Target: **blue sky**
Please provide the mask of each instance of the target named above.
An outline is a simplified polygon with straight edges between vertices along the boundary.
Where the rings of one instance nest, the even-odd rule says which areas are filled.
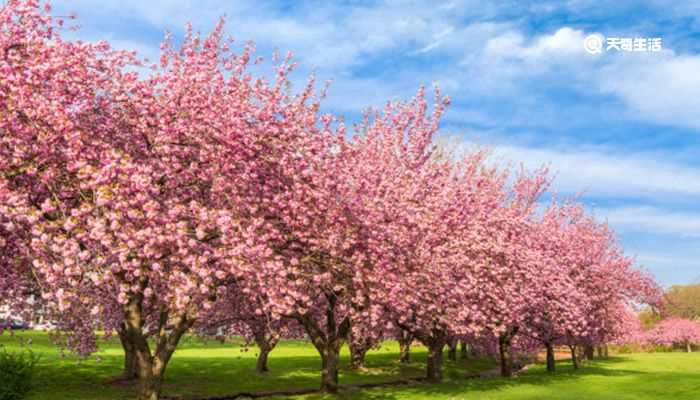
[[[296,77],[301,83],[313,70],[320,80],[333,80],[325,107],[353,121],[366,106],[381,106],[385,101],[411,97],[420,85],[437,85],[454,100],[444,120],[443,137],[468,145],[490,146],[496,159],[511,160],[532,168],[548,162],[557,176],[553,189],[562,197],[582,192],[582,199],[601,220],[606,219],[619,235],[627,252],[654,274],[662,285],[700,282],[700,42],[700,2],[656,0],[642,2],[577,0],[563,1],[456,1],[432,2],[382,1],[314,2],[236,0],[167,1],[163,0],[66,0],[54,2],[54,14],[63,16],[76,11],[82,29],[74,34],[85,40],[107,39],[116,47],[133,49],[155,61],[158,57],[158,46],[166,29],[181,36],[186,22],[191,21],[196,29],[206,33],[222,14],[227,18],[227,32],[242,42],[255,41],[260,55],[267,57],[276,49],[293,52],[300,65]],[[605,51],[592,55],[583,50],[583,39],[593,33],[609,37],[663,38],[662,52],[635,52]]]

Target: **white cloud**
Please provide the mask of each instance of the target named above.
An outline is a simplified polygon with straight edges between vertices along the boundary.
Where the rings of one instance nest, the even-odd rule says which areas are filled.
[[[624,207],[604,208],[596,208],[595,212],[597,216],[606,218],[612,226],[621,231],[625,231],[656,234],[672,235],[691,238],[696,238],[700,237],[700,214],[670,210],[656,207],[646,206],[622,206]]]
[[[670,162],[662,161],[664,154],[631,154],[612,151],[600,148],[570,150],[503,145],[495,145],[494,150],[496,157],[523,163],[526,167],[533,168],[548,163],[557,177],[554,186],[555,190],[566,193],[577,193],[581,191],[594,196],[606,196],[616,198],[657,197],[669,194],[684,196],[700,196],[700,176],[696,167]]]
[[[558,58],[573,55],[585,55],[583,48],[584,33],[580,30],[575,30],[567,27],[563,27],[550,35],[544,35],[534,39],[530,45],[527,46],[525,37],[519,31],[511,31],[495,37],[487,41],[484,50],[484,56],[492,58],[492,62],[498,59],[517,59],[528,63],[539,62],[548,64],[552,62],[554,58]]]
[[[379,56],[383,51],[408,48],[421,49],[443,40],[454,30],[454,25],[468,12],[491,8],[473,6],[477,1],[462,0],[436,7],[428,3],[417,4],[406,1],[390,1],[377,3],[370,6],[357,4],[351,7],[340,7],[331,3],[317,3],[313,5],[295,4],[294,9],[283,11],[271,3],[248,0],[233,2],[206,0],[195,2],[186,2],[171,0],[149,1],[125,0],[121,1],[104,0],[97,9],[91,0],[56,1],[60,11],[76,10],[89,20],[81,22],[85,25],[97,16],[102,18],[138,19],[157,29],[180,31],[186,22],[192,22],[195,28],[206,32],[220,16],[226,15],[229,23],[227,30],[242,40],[250,40],[285,51],[294,51],[306,67],[340,70],[367,62],[367,58]]]
[[[585,31],[563,27],[549,34],[529,37],[515,25],[501,24],[486,33],[479,47],[469,48],[458,55],[461,69],[445,73],[462,76],[462,90],[474,95],[495,95],[515,99],[531,99],[529,86],[534,82],[545,82],[549,86],[560,85],[590,92],[591,83],[602,57],[592,56],[583,50],[583,41],[586,35]]]
[[[700,55],[678,55],[670,49],[653,53],[632,53],[609,51],[599,55],[587,54],[582,47],[585,36],[595,33],[564,27],[552,33],[529,38],[517,29],[511,29],[497,34],[486,41],[482,49],[473,54],[467,54],[461,62],[470,76],[479,77],[478,81],[469,83],[483,93],[491,93],[495,90],[516,95],[525,93],[521,83],[537,77],[545,77],[550,85],[561,81],[561,85],[576,89],[585,94],[613,95],[627,106],[627,110],[622,110],[628,119],[660,122],[679,126],[700,127],[700,73]]]
[[[446,38],[454,31],[454,27],[450,26],[441,31],[432,35],[434,41],[415,52],[412,54],[421,54],[426,53],[436,48],[441,45]]]
[[[670,52],[648,54],[645,58],[633,57],[624,57],[601,69],[600,80],[599,84],[602,91],[615,94],[621,98],[639,118],[646,120],[654,120],[677,125],[686,125],[694,127],[700,127],[700,75],[700,56],[682,56],[676,55]]]
[[[528,82],[535,78],[544,78],[552,85],[558,84],[590,94],[615,96],[628,107],[625,117],[634,120],[647,120],[682,126],[700,127],[700,73],[700,56],[675,54],[671,51],[649,55],[614,53],[591,56],[583,51],[582,40],[589,32],[564,26],[547,34],[530,37],[522,30],[517,19],[493,18],[520,9],[525,12],[541,14],[555,12],[558,8],[577,16],[592,11],[590,0],[571,0],[565,3],[546,2],[536,6],[523,6],[468,0],[457,0],[437,5],[404,1],[381,1],[372,5],[360,4],[340,7],[331,3],[300,5],[285,11],[269,2],[249,0],[225,2],[219,0],[181,1],[104,0],[97,8],[92,0],[56,0],[58,13],[76,9],[82,17],[80,22],[91,30],[103,33],[110,19],[128,22],[141,21],[150,29],[180,31],[187,20],[206,33],[221,15],[227,15],[229,32],[241,40],[253,40],[267,48],[294,51],[305,72],[314,69],[323,77],[354,82],[352,68],[382,61],[382,57],[398,54],[443,58],[437,67],[427,66],[416,72],[426,81],[449,81],[454,89],[453,97],[490,94],[526,98]],[[698,15],[698,6],[672,5],[664,0],[655,0],[654,6],[674,15]],[[157,43],[131,43],[150,56],[157,53]],[[392,84],[382,90],[388,93]]]

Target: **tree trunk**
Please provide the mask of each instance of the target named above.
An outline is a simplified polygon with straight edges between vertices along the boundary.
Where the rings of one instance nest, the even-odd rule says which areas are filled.
[[[606,343],[603,347],[603,357],[607,358],[609,354],[608,347],[608,346]]]
[[[256,364],[256,372],[261,373],[265,373],[269,371],[267,363],[269,354],[274,348],[279,340],[269,332],[259,332],[255,334],[255,339],[256,343],[259,348],[259,353]]]
[[[147,343],[144,336],[142,341],[139,339],[136,343],[136,356],[139,382],[137,400],[158,400],[161,390],[166,368],[178,342],[181,337],[190,325],[190,324],[175,323],[176,328],[169,334],[164,333],[165,325],[161,329],[161,334],[155,354],[151,355],[148,345],[143,346],[142,343]]]
[[[692,347],[690,342],[686,342],[686,349],[688,353],[691,353],[692,351]]]
[[[362,334],[355,331],[352,328],[348,331],[347,342],[350,353],[350,369],[357,370],[363,368],[366,354],[372,346],[372,340]]]
[[[364,365],[365,356],[368,349],[366,346],[349,344],[350,353],[351,357],[351,368],[356,370],[362,368]]]
[[[400,363],[410,363],[410,347],[413,340],[413,335],[406,331],[402,330],[399,336],[398,340],[400,347]]]
[[[267,363],[268,361],[268,356],[272,349],[266,348],[260,348],[256,363],[256,373],[262,374],[268,372],[269,370]]]
[[[445,344],[443,340],[437,340],[431,341],[428,346],[427,365],[426,376],[428,381],[433,382],[441,382],[442,378],[442,371],[443,349]]]
[[[460,346],[460,358],[464,360],[469,358],[469,354],[466,342],[463,340],[462,340],[459,342]]]
[[[134,345],[129,339],[125,326],[123,326],[118,330],[118,334],[124,353],[124,366],[122,375],[123,379],[128,380],[138,379],[137,367],[137,363],[135,349]]]
[[[347,315],[339,324],[336,320],[336,313],[337,297],[332,293],[325,293],[328,303],[325,314],[325,325],[319,324],[315,318],[310,314],[297,317],[320,355],[322,360],[321,377],[321,385],[320,390],[327,393],[337,393],[338,389],[338,372],[340,347],[350,331],[350,320]]]
[[[124,306],[125,323],[127,340],[134,345],[138,375],[138,387],[137,400],[158,400],[160,393],[166,368],[182,336],[192,325],[195,321],[188,319],[185,314],[170,318],[168,309],[162,309],[159,316],[158,331],[155,337],[156,346],[155,351],[151,352],[143,324],[144,320],[142,312],[143,296],[139,294],[132,294]],[[141,281],[141,291],[145,286],[145,281]]]
[[[448,347],[448,359],[451,361],[456,361],[457,359],[457,341],[453,339],[452,339],[447,342]]]
[[[327,393],[337,393],[338,389],[339,381],[338,377],[339,359],[340,348],[342,343],[341,339],[334,338],[329,341],[328,340],[324,340],[320,337],[310,337],[320,355],[322,360],[321,371],[321,380],[320,391]]]
[[[161,390],[164,376],[167,365],[174,351],[174,347],[169,346],[165,348],[159,345],[155,355],[152,355],[147,345],[142,347],[137,341],[136,348],[136,356],[139,382],[137,400],[158,400]],[[176,333],[178,342],[181,335]],[[144,337],[143,343],[146,342]]]
[[[550,373],[555,373],[556,368],[555,364],[554,349],[552,343],[548,342],[546,344],[545,342],[546,348],[546,353],[547,353],[546,357],[547,371]]]
[[[149,372],[150,363],[139,363],[139,380],[137,400],[158,400],[162,387],[162,375],[155,375]]]
[[[574,369],[578,369],[579,367],[579,360],[577,354],[577,346],[575,345],[569,345],[569,346],[571,353],[572,364]]]
[[[594,348],[592,345],[586,344],[584,347],[584,358],[588,360],[593,360],[594,358]]]
[[[512,336],[507,332],[499,336],[500,369],[501,369],[501,377],[512,377],[513,361],[511,350],[511,346]]]
[[[322,359],[321,391],[329,393],[337,393],[339,380],[338,379],[338,370],[340,346],[339,342],[336,344],[331,343],[323,350]]]
[[[596,351],[598,359],[603,357],[603,347],[602,345],[598,345],[597,347],[596,345]]]

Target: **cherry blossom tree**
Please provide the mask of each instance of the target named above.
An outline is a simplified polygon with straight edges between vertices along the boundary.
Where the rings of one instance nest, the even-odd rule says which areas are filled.
[[[513,370],[513,355],[511,349],[513,342],[525,323],[524,319],[528,316],[527,307],[540,296],[543,287],[547,286],[547,278],[556,274],[551,263],[543,263],[541,254],[533,249],[534,245],[530,233],[533,229],[531,221],[537,200],[549,184],[549,180],[546,168],[530,173],[521,171],[510,188],[500,189],[500,197],[495,208],[484,213],[488,217],[481,222],[483,235],[488,246],[483,245],[484,240],[465,242],[464,247],[469,246],[472,260],[481,260],[482,265],[475,270],[480,289],[477,293],[477,298],[471,301],[484,306],[486,315],[484,322],[486,330],[497,336],[502,377],[511,377]]]
[[[463,254],[454,238],[459,236],[464,226],[467,191],[453,183],[482,173],[480,163],[483,157],[479,154],[473,154],[463,161],[462,176],[455,174],[450,161],[434,160],[429,165],[432,170],[416,177],[415,183],[402,185],[405,191],[394,203],[398,206],[395,215],[389,220],[391,237],[389,243],[395,243],[396,262],[383,273],[382,285],[378,289],[385,294],[383,300],[384,306],[398,326],[428,347],[427,379],[438,382],[442,376],[441,368],[443,348],[452,334],[470,332],[478,328],[474,321],[476,312],[463,307],[475,289],[469,271],[460,258]]]
[[[9,1],[0,11],[4,57],[0,62],[2,95],[2,178],[4,228],[19,229],[32,269],[45,301],[63,317],[85,322],[85,314],[98,315],[116,311],[113,321],[123,322],[128,340],[133,345],[138,366],[140,399],[157,399],[168,363],[180,339],[245,271],[244,265],[263,265],[268,257],[265,239],[268,224],[257,209],[282,207],[261,202],[263,192],[285,193],[285,166],[303,164],[307,151],[315,151],[319,120],[311,84],[298,95],[287,94],[288,74],[293,65],[287,60],[277,66],[275,82],[252,78],[246,71],[253,50],[250,45],[240,54],[230,53],[221,22],[206,39],[188,32],[181,49],[174,49],[168,40],[163,44],[160,65],[144,78],[129,67],[142,65],[129,53],[112,51],[106,43],[88,44],[63,40],[48,12],[33,1]],[[94,350],[94,324],[73,324],[74,346],[84,353]],[[147,338],[153,337],[155,345],[152,349]]]
[[[281,339],[295,339],[302,338],[304,334],[302,328],[296,321],[273,314],[267,306],[268,301],[265,297],[266,290],[252,280],[241,279],[234,285],[227,287],[226,293],[221,296],[215,307],[205,314],[194,327],[195,331],[202,336],[209,337],[214,337],[221,340],[231,337],[243,337],[248,344],[254,343],[258,349],[256,371],[261,374],[269,372],[268,363],[269,355]]]
[[[5,188],[0,187],[0,308],[12,315],[21,316],[26,320],[31,320],[35,311],[39,305],[35,303],[41,300],[39,290],[32,275],[28,259],[23,256],[22,244],[24,240],[16,225],[7,215],[5,210],[11,206],[10,200],[11,192]],[[0,324],[0,332],[6,328],[5,324]],[[5,183],[0,180],[0,184]]]
[[[507,245],[507,235],[498,236],[520,211],[526,214],[531,207],[523,206],[538,196],[543,182],[538,174],[534,177],[523,175],[514,186],[519,192],[513,196],[507,184],[509,173],[486,165],[484,152],[469,152],[455,163],[451,160],[434,160],[433,171],[421,185],[425,190],[410,192],[398,209],[405,210],[406,215],[392,220],[394,240],[402,257],[385,276],[385,306],[396,315],[397,324],[429,348],[427,372],[429,380],[440,381],[443,347],[455,336],[477,334],[484,330],[501,328],[504,324],[488,322],[495,315],[486,305],[489,288],[485,285],[496,285],[493,278],[495,261],[510,249]],[[493,295],[494,302],[501,302],[502,295]],[[504,265],[501,271],[507,271],[510,266]]]
[[[692,352],[692,344],[700,344],[700,324],[692,320],[684,319],[676,317],[671,317],[661,321],[652,329],[644,333],[644,337],[648,343],[652,343],[657,345],[676,346],[684,346],[687,352]]]
[[[382,329],[366,329],[384,324],[382,308],[373,300],[382,293],[372,288],[384,268],[392,262],[392,253],[397,251],[387,239],[391,225],[386,222],[395,210],[394,199],[406,184],[419,188],[409,180],[421,170],[430,157],[430,139],[436,131],[445,100],[438,96],[432,116],[428,112],[424,94],[421,90],[414,99],[405,103],[389,103],[382,113],[369,114],[356,129],[359,135],[348,141],[344,140],[342,132],[335,135],[335,143],[324,153],[319,153],[306,173],[300,174],[298,190],[291,192],[290,206],[275,222],[283,235],[272,239],[270,246],[278,257],[274,265],[255,272],[277,292],[270,295],[271,306],[278,314],[298,319],[322,357],[322,390],[332,392],[337,390],[338,351],[350,334],[353,320],[361,320],[366,326],[361,327],[366,334],[379,335]]]
[[[607,343],[620,345],[633,344],[643,345],[647,343],[644,334],[643,325],[638,312],[627,306],[628,305],[611,305],[611,314],[616,314],[616,323],[609,329],[606,337],[599,341],[598,348],[598,356],[607,356]]]
[[[42,275],[31,265],[34,258],[33,241],[41,237],[39,221],[57,224],[63,216],[52,203],[71,200],[79,195],[79,180],[75,166],[83,159],[94,159],[96,153],[104,149],[104,134],[111,126],[105,118],[112,110],[100,107],[104,98],[98,91],[110,91],[114,83],[124,78],[121,69],[137,63],[128,53],[111,51],[105,43],[91,44],[63,41],[57,33],[64,23],[63,19],[49,17],[50,7],[35,1],[8,1],[0,7],[0,46],[3,56],[0,60],[0,111],[0,132],[0,213],[2,221],[0,268],[0,285],[14,312],[19,310],[31,320],[31,311],[39,311],[62,328],[72,327],[82,329],[86,340],[72,340],[71,344],[86,352],[92,349],[90,307],[82,307],[81,317],[76,313],[64,317],[41,296],[47,286]],[[87,287],[86,282],[74,283],[82,289]]]
[[[547,371],[554,372],[553,346],[559,344],[570,346],[575,368],[578,364],[576,356],[578,346],[592,346],[615,338],[619,331],[620,311],[637,304],[655,304],[659,302],[660,290],[651,278],[642,271],[634,269],[632,260],[624,256],[607,224],[599,224],[590,216],[586,214],[580,205],[570,203],[561,205],[553,202],[531,232],[537,235],[534,242],[540,253],[551,255],[541,260],[555,268],[541,288],[540,295],[529,302],[528,307],[525,333],[544,344],[547,350]]]

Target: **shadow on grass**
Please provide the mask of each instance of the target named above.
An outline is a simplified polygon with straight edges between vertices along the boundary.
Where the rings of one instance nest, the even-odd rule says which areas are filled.
[[[175,357],[168,369],[164,386],[164,397],[192,399],[216,396],[228,396],[241,392],[266,392],[272,390],[303,390],[314,389],[319,386],[320,358],[316,355],[270,357],[270,372],[263,375],[255,373],[255,357]],[[575,372],[568,363],[559,363],[557,375],[548,375],[540,365],[514,379],[488,378],[466,379],[467,372],[488,370],[496,365],[492,360],[482,359],[460,360],[456,362],[446,361],[444,368],[445,383],[437,384],[418,383],[397,385],[401,392],[409,392],[419,396],[448,395],[463,392],[489,392],[523,384],[536,385],[546,385],[554,382],[571,381],[590,375],[615,376],[644,374],[638,371],[606,368],[606,366],[626,361],[621,356],[588,364]],[[110,384],[105,383],[119,374],[123,360],[118,356],[106,356],[100,364],[93,361],[78,363],[72,359],[43,364],[38,382],[61,392],[76,394],[76,399],[93,398],[108,394],[115,398],[130,398],[134,393],[134,388],[127,383]],[[366,369],[359,371],[349,369],[347,356],[341,357],[340,385],[378,384],[390,381],[421,379],[424,374],[425,353],[415,352],[412,363],[400,364],[393,353],[381,353],[367,354]],[[402,399],[402,394],[392,394],[392,389],[364,389],[346,386],[339,395],[342,400],[359,397],[366,399]],[[316,394],[310,398],[333,398]]]
[[[192,398],[216,395],[231,395],[238,392],[265,392],[271,389],[282,390],[317,389],[320,384],[320,375],[321,361],[318,355],[302,356],[289,356],[274,358],[274,351],[270,357],[269,364],[270,372],[262,375],[255,372],[255,359],[251,358],[210,360],[202,369],[203,359],[181,357],[173,360],[173,364],[169,368],[164,387],[166,396],[180,396],[186,398]],[[396,354],[369,354],[366,359],[365,368],[361,370],[350,370],[348,357],[341,357],[341,364],[339,380],[341,384],[348,385],[380,383],[393,380],[422,378],[424,374],[424,357],[416,357],[414,362],[406,364],[399,363]],[[446,370],[449,374],[465,376],[468,368],[463,364],[448,366]],[[492,365],[488,362],[474,359],[474,365],[468,365],[472,370],[480,365]],[[201,382],[207,380],[206,388],[198,384],[187,384],[183,382]],[[219,371],[213,377],[211,370]]]
[[[558,383],[565,383],[569,385],[575,385],[578,380],[589,376],[622,377],[636,377],[641,381],[645,380],[650,373],[631,369],[611,369],[610,366],[627,361],[625,357],[610,357],[610,358],[587,363],[577,370],[574,370],[570,362],[557,362],[557,372],[553,374],[547,373],[545,367],[540,364],[516,377],[508,379],[499,377],[470,379],[450,378],[439,384],[430,384],[426,383],[416,384],[409,387],[396,388],[394,392],[386,390],[381,391],[352,388],[343,391],[336,396],[317,394],[303,398],[306,399],[353,399],[374,400],[383,399],[387,400],[402,399],[408,396],[418,398],[427,398],[436,397],[453,399],[456,395],[473,392],[485,396],[490,392],[494,392],[524,385],[546,386]],[[696,374],[687,374],[687,377],[679,377],[683,379],[697,379]],[[678,374],[674,374],[674,378],[679,378]]]
[[[648,373],[629,369],[612,369],[606,366],[626,361],[623,356],[587,364],[578,370],[574,370],[569,362],[559,362],[557,374],[548,374],[541,365],[513,379],[491,378],[466,379],[467,371],[475,371],[489,369],[495,365],[493,361],[481,359],[445,363],[445,382],[438,384],[428,384],[414,381],[423,378],[424,364],[420,357],[416,357],[414,362],[407,365],[399,364],[392,355],[376,354],[367,359],[368,370],[360,372],[351,370],[346,367],[341,368],[340,381],[342,388],[337,398],[344,399],[358,398],[367,399],[399,399],[410,393],[418,397],[426,397],[450,395],[466,392],[485,392],[501,390],[520,385],[549,385],[553,383],[574,381],[587,376],[641,376]],[[266,392],[272,387],[278,390],[307,390],[318,387],[319,373],[316,357],[287,357],[278,361],[277,367],[271,366],[273,372],[264,376],[257,375],[246,368],[236,367],[238,380],[247,384],[234,386],[230,385],[219,387],[216,391],[219,396],[231,396],[240,392]],[[203,393],[185,391],[181,382],[190,380],[180,375],[172,381],[180,382],[172,387],[167,395],[188,399],[207,396]],[[304,398],[312,399],[337,397],[316,393]],[[381,390],[359,387],[368,385],[381,384]],[[396,382],[389,385],[382,385],[387,382]],[[392,390],[402,392],[394,395]],[[191,365],[186,371],[192,371]]]
[[[163,389],[163,396],[174,398],[192,399],[216,396],[228,396],[241,392],[267,392],[273,390],[314,390],[319,387],[321,362],[319,356],[310,352],[308,356],[292,356],[281,354],[277,357],[272,353],[269,362],[270,372],[262,375],[255,371],[255,352],[242,356],[188,357],[186,352],[177,352],[168,368]],[[41,365],[37,386],[51,389],[51,393],[60,393],[65,397],[54,397],[77,399],[106,398],[128,399],[134,395],[135,382],[111,382],[120,375],[123,360],[121,356],[107,355],[99,363],[92,360],[80,363],[73,359],[62,360],[54,357]],[[367,354],[365,369],[353,370],[349,368],[349,358],[346,354],[341,357],[340,381],[341,385],[377,384],[390,381],[420,379],[424,376],[425,356],[423,352],[415,351],[412,362],[405,364],[399,363],[397,353],[375,352]],[[449,379],[464,379],[468,372],[478,371],[494,367],[494,361],[486,359],[473,359],[445,363],[445,376]]]

